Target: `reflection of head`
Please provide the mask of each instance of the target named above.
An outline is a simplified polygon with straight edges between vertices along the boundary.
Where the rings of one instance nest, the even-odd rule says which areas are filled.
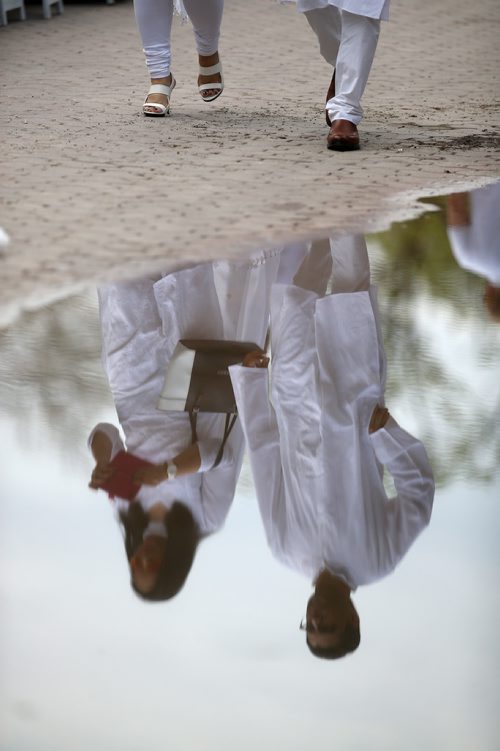
[[[306,619],[307,645],[313,655],[325,659],[334,659],[342,657],[356,650],[360,642],[359,616],[351,600],[349,587],[340,582],[323,580],[308,602]]]
[[[484,300],[485,306],[491,318],[495,322],[500,322],[500,288],[489,283],[485,286]]]
[[[166,539],[161,541],[161,552],[158,569],[149,591],[140,591],[132,579],[131,586],[140,598],[151,601],[160,601],[172,598],[182,589],[191,568],[200,536],[199,531],[192,515],[188,508],[181,503],[175,502],[166,516],[164,522],[167,533]],[[143,544],[143,534],[150,520],[139,503],[131,503],[127,512],[119,515],[124,529],[125,537],[124,541],[128,561],[130,562],[136,552]]]
[[[360,643],[359,621],[357,626],[350,624],[345,627],[335,644],[328,646],[313,646],[308,635],[306,642],[309,649],[314,656],[325,659],[337,659],[343,657],[356,650]]]

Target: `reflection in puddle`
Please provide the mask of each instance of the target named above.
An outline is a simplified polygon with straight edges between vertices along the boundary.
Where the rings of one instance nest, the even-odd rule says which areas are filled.
[[[246,261],[206,263],[170,274],[104,285],[99,290],[100,325],[87,296],[27,316],[1,335],[2,445],[8,447],[2,498],[2,635],[4,747],[13,747],[19,738],[26,748],[161,748],[167,740],[173,748],[302,748],[331,736],[333,719],[339,748],[372,748],[374,727],[382,747],[400,748],[401,733],[416,739],[412,747],[484,748],[493,746],[492,706],[483,696],[495,696],[498,685],[492,652],[499,604],[494,575],[498,562],[496,496],[498,481],[498,356],[500,341],[495,300],[500,282],[498,230],[487,231],[488,222],[498,221],[498,194],[485,190],[447,199],[449,229],[440,211],[376,236],[338,236],[262,251]],[[362,641],[357,653],[332,665],[312,659],[297,628],[302,615],[311,651],[332,657],[356,649],[360,613]],[[414,723],[421,690],[427,706],[439,702],[446,719]],[[96,458],[92,484],[110,483],[111,495],[134,494],[133,502],[86,489],[91,470],[85,440]],[[113,458],[124,448],[153,466],[113,469]],[[221,360],[220,341],[248,341],[247,352]],[[179,340],[212,340],[212,355],[192,356],[199,343],[179,349]],[[239,416],[224,444],[225,414],[235,399]],[[231,384],[233,390],[218,414],[208,409]],[[434,474],[438,487],[431,525],[405,555],[431,517]],[[124,688],[141,685],[130,712]],[[173,598],[171,602],[149,608],[142,600]],[[472,696],[467,688],[471,674],[482,691]],[[186,401],[197,409],[195,434]],[[98,363],[100,336],[107,384]],[[224,706],[226,722],[215,722]]]

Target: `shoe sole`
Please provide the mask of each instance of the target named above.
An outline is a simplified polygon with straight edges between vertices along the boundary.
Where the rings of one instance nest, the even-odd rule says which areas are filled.
[[[360,149],[360,144],[352,144],[340,141],[336,141],[338,142],[327,143],[327,147],[329,150],[342,151],[342,152],[347,151],[354,151]]]

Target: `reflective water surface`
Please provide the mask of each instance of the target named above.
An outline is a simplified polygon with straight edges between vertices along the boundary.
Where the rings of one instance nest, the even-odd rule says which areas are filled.
[[[205,264],[179,272],[106,285],[24,316],[0,334],[1,431],[3,448],[1,506],[1,749],[40,749],[302,749],[318,745],[343,749],[493,749],[498,741],[499,518],[499,320],[495,289],[500,287],[498,190],[444,198],[417,222],[398,225],[379,235],[337,236],[261,250],[244,262]],[[240,415],[213,470],[224,428],[224,416],[198,413],[196,454],[189,453],[192,437],[188,413],[156,409],[179,339],[245,340],[265,352],[229,369]],[[121,440],[106,424],[120,428],[128,450],[160,466],[131,503],[87,487],[95,464],[87,440],[98,425],[117,451]],[[194,561],[178,594],[164,602],[148,602],[165,555],[183,535],[164,512],[182,499],[195,523]],[[360,646],[340,660],[321,659],[312,655],[299,624],[304,617],[309,640],[330,643],[354,611],[360,617]],[[338,612],[305,609],[321,570],[330,575],[356,607]],[[140,507],[144,518],[137,529],[128,517]],[[381,483],[381,463],[394,476]],[[329,582],[318,594],[329,600]]]

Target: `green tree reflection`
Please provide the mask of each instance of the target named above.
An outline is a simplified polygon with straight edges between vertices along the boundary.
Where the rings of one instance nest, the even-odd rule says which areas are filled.
[[[65,458],[86,454],[85,440],[96,416],[108,405],[113,405],[100,360],[100,346],[101,338],[95,290],[56,302],[35,312],[25,312],[7,329],[0,331],[0,402],[2,412],[15,420],[21,444],[36,448],[41,445],[53,444]]]
[[[389,405],[396,403],[413,419],[430,455],[439,484],[445,484],[460,477],[475,477],[479,481],[490,481],[500,463],[499,390],[498,366],[500,350],[500,328],[489,321],[482,303],[484,280],[460,269],[453,257],[448,241],[443,211],[433,211],[412,222],[395,225],[388,231],[368,237],[371,252],[373,281],[378,284],[383,333],[388,365],[387,401]],[[439,199],[432,203],[443,204]]]

